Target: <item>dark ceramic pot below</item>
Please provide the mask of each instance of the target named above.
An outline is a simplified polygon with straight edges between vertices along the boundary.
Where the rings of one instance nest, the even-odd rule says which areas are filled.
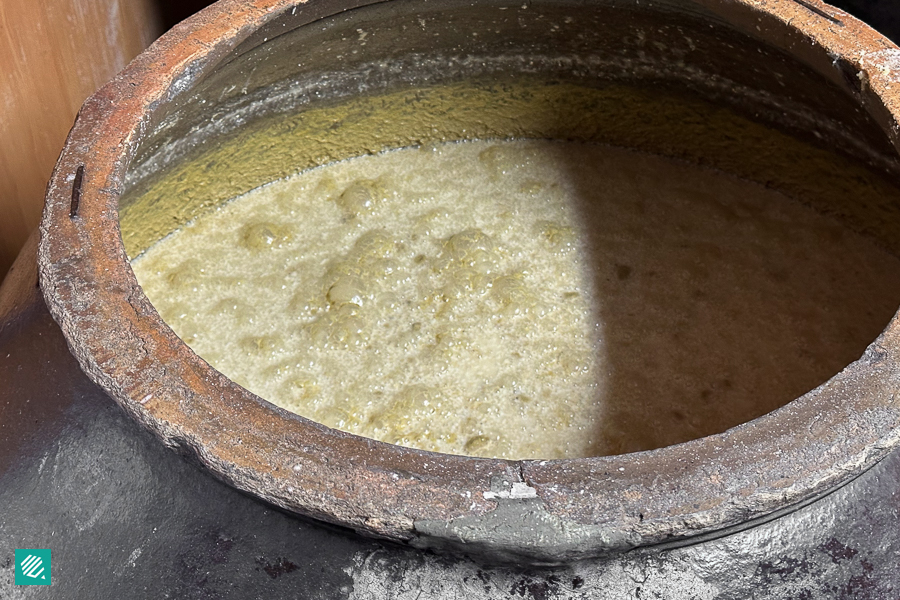
[[[160,444],[158,439],[128,416],[83,373],[44,304],[36,284],[35,237],[0,290],[0,538],[0,598],[29,597],[14,582],[14,548],[49,548],[52,552],[52,587],[36,588],[44,598],[74,598],[309,599],[434,600],[452,598],[495,598],[614,600],[622,598],[700,599],[791,598],[891,599],[900,585],[896,567],[900,550],[900,455],[895,452],[833,493],[752,528],[677,548],[652,547],[552,568],[501,566],[453,555],[439,555],[360,536],[351,531],[288,514],[215,479],[206,470]]]
[[[861,358],[821,387],[768,415],[717,435],[645,453],[564,461],[504,461],[423,453],[344,434],[281,411],[231,382],[192,353],[160,319],[135,281],[125,256],[153,239],[141,239],[147,208],[142,199],[179,182],[175,157],[190,164],[192,148],[228,148],[220,140],[258,141],[267,119],[314,108],[311,94],[277,95],[322,72],[285,72],[274,50],[303,48],[312,23],[325,18],[336,44],[361,21],[382,25],[436,13],[466,20],[475,10],[448,2],[393,2],[366,7],[331,1],[307,5],[261,0],[254,3],[223,1],[173,30],[85,104],[50,183],[39,249],[25,249],[0,296],[3,391],[0,450],[17,461],[0,465],[11,516],[0,523],[0,537],[25,547],[45,547],[60,535],[60,580],[107,597],[133,582],[155,591],[213,597],[284,588],[293,576],[318,583],[308,596],[431,597],[518,595],[524,597],[741,597],[765,589],[770,597],[884,597],[900,583],[895,570],[900,544],[897,491],[900,431],[896,318]],[[674,36],[663,54],[649,57],[624,37],[610,42],[598,33],[582,51],[599,56],[618,47],[621,57],[553,76],[592,90],[602,102],[609,80],[632,89],[657,89],[686,103],[701,95],[745,119],[809,145],[837,147],[844,161],[896,182],[896,116],[900,111],[893,80],[900,72],[900,50],[849,16],[820,3],[697,1],[565,5],[593,26],[628,32],[640,27],[691,33],[701,50],[696,64],[671,59]],[[588,138],[704,161],[749,178],[772,175],[771,186],[836,204],[886,243],[899,239],[890,206],[862,207],[825,185],[814,164],[789,156],[766,162],[764,136],[735,147],[701,135],[684,142],[680,125],[645,121],[640,144],[609,127],[595,127]],[[326,90],[326,108],[345,110],[351,91],[378,98],[412,83],[370,74],[365,81],[346,78]],[[283,156],[258,173],[184,202],[182,218],[275,176],[298,156]],[[343,136],[339,153],[398,146],[416,136],[396,125],[374,142]],[[411,34],[406,43],[387,44],[401,65],[423,40]],[[508,40],[484,51],[495,57],[524,38],[513,19]],[[484,12],[557,10],[560,4],[484,7]],[[229,96],[228,77],[249,72],[248,91]],[[529,498],[495,498],[515,484],[534,490]],[[746,56],[761,56],[759,68],[734,71]],[[270,506],[341,526],[337,529],[283,513]],[[409,548],[465,551],[476,559]],[[553,48],[553,44],[536,35],[526,47]],[[569,136],[564,123],[553,123],[555,137]],[[246,67],[267,64],[256,80]],[[451,125],[441,124],[440,136],[454,138]],[[461,81],[497,76],[467,72]],[[435,72],[390,71],[432,78]],[[357,538],[350,530],[393,542]],[[110,397],[141,427],[126,420]],[[447,48],[459,48],[449,29]],[[549,125],[532,122],[527,134]],[[43,298],[36,291],[35,260]]]

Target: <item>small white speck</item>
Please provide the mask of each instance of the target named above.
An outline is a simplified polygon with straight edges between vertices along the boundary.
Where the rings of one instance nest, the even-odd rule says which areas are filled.
[[[131,553],[129,557],[127,562],[127,566],[134,567],[137,559],[139,558],[142,553],[142,548],[138,547]]]
[[[525,483],[513,483],[510,491],[504,491],[496,492],[488,491],[482,493],[485,500],[504,499],[520,499],[533,498],[537,497],[536,489],[529,486]]]

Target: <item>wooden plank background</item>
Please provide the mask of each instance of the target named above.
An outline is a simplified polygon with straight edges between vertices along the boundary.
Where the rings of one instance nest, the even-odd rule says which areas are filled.
[[[46,183],[79,107],[84,99],[110,78],[159,35],[161,29],[155,0],[0,0],[0,280],[5,274],[27,237],[39,222]]]

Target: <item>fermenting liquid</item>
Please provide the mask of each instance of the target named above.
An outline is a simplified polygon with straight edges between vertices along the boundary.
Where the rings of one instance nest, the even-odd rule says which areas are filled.
[[[402,445],[450,453],[511,458],[564,458],[648,449],[718,432],[776,408],[815,386],[856,358],[886,323],[900,298],[900,261],[839,224],[756,184],[668,159],[595,145],[542,141],[454,143],[394,151],[336,163],[266,185],[218,208],[157,243],[132,263],[143,288],[164,319],[202,357],[233,380],[274,404],[332,427]]]

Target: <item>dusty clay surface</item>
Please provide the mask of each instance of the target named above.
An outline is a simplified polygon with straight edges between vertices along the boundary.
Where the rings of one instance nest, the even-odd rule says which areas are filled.
[[[488,516],[500,506],[494,496],[492,481],[511,472],[519,474],[512,487],[524,484],[561,529],[566,545],[546,545],[541,531],[519,530],[517,544],[539,561],[576,560],[671,541],[696,543],[731,526],[751,526],[754,518],[769,518],[847,483],[873,467],[900,443],[900,396],[897,392],[900,323],[893,321],[860,359],[813,392],[768,415],[721,434],[645,453],[552,462],[510,462],[456,457],[407,449],[337,432],[266,405],[213,370],[170,333],[141,292],[126,259],[126,244],[117,218],[130,162],[144,138],[147,126],[234,50],[283,16],[299,26],[320,20],[325,3],[298,4],[289,0],[222,1],[155,44],[84,105],[48,187],[39,254],[40,287],[49,307],[82,371],[165,444],[188,453],[225,482],[287,510],[341,524],[362,532],[404,541],[415,535],[417,523],[465,523],[472,537],[452,538],[461,544],[478,537],[490,548],[492,530],[469,525],[471,517]],[[891,135],[900,114],[895,47],[859,22],[820,3],[779,0],[703,0],[702,6],[718,18],[787,52],[798,52],[815,69],[855,98],[883,132]],[[877,211],[876,221],[893,225],[880,204],[853,199],[859,213]],[[840,171],[830,171],[829,181],[855,183]],[[777,174],[797,171],[795,156]],[[80,187],[73,185],[78,168],[85,168]],[[75,195],[81,198],[80,210],[72,210]],[[348,7],[335,2],[334,11]]]

